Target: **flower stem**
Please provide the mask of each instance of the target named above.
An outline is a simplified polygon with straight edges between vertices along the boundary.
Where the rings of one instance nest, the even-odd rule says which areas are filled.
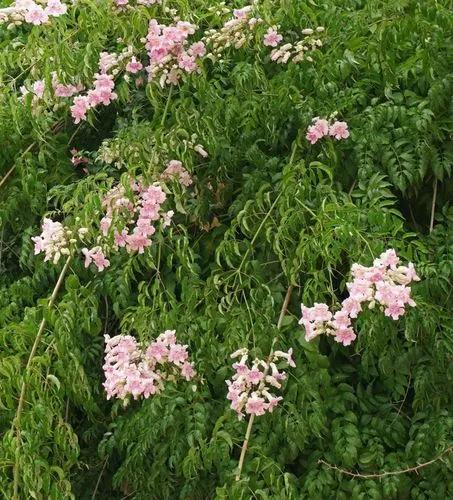
[[[46,318],[43,316],[28,359],[23,376],[22,384],[15,417],[13,420],[13,429],[15,428],[16,434],[17,446],[15,452],[15,462],[13,472],[13,500],[19,500],[18,492],[19,488],[20,470],[19,464],[21,441],[21,418],[25,401],[27,385],[27,377],[46,325]],[[48,309],[52,308],[62,284],[72,258],[71,254],[67,259],[65,264],[60,274],[48,303]]]
[[[251,414],[249,420],[246,432],[241,451],[238,467],[238,471],[235,479],[238,481],[240,480],[241,474],[250,437],[254,420],[254,414]],[[277,324],[278,331],[281,328],[288,306],[293,288],[293,285],[290,285],[287,290],[286,294],[280,313]],[[272,344],[270,354],[269,353],[268,362],[272,357],[273,353],[275,344],[277,339],[274,337]],[[268,366],[264,372],[264,379],[266,378],[269,368]]]

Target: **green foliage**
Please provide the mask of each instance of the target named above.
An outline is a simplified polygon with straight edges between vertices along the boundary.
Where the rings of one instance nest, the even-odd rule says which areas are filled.
[[[193,75],[172,91],[152,83],[137,88],[132,81],[119,84],[119,100],[76,127],[70,120],[67,105],[55,105],[47,95],[45,107],[34,109],[30,99],[18,100],[20,85],[42,78],[50,83],[52,70],[67,84],[78,78],[89,87],[101,52],[131,44],[141,52],[149,18],[170,21],[161,5],[115,13],[110,2],[81,0],[63,16],[42,27],[25,26],[0,33],[0,173],[15,168],[0,188],[0,487],[2,498],[12,497],[12,465],[19,456],[21,498],[89,498],[186,499],[327,499],[443,499],[453,496],[450,455],[416,472],[371,479],[353,478],[318,463],[318,459],[361,474],[404,469],[437,457],[451,445],[452,329],[451,294],[453,239],[451,229],[451,102],[453,82],[447,63],[452,47],[449,31],[451,16],[446,1],[323,0],[310,2],[262,0],[258,10],[267,23],[280,25],[280,32],[297,35],[305,26],[326,26],[324,45],[311,64],[272,64],[258,34],[252,46],[226,52],[221,63],[205,63],[201,74]],[[141,256],[117,254],[106,272],[96,274],[75,259],[53,310],[46,306],[61,269],[34,256],[30,237],[38,233],[42,217],[49,214],[73,228],[84,226],[95,232],[101,213],[101,195],[118,181],[126,185],[129,174],[155,181],[169,159],[180,159],[196,179],[190,190],[172,186],[176,222]],[[351,263],[369,264],[385,248],[395,248],[404,260],[413,261],[423,281],[412,288],[417,305],[398,323],[369,311],[357,321],[358,342],[347,349],[324,338],[307,343],[298,321],[300,303],[326,302],[333,305],[343,299]],[[162,395],[123,407],[122,402],[106,402],[102,386],[103,334],[127,333],[147,342],[166,328],[176,328],[178,337],[189,349],[200,377],[195,383],[173,385]],[[258,356],[266,356],[275,335],[281,348],[294,347],[297,367],[289,371],[281,406],[271,414],[256,419],[241,482],[235,482],[234,475],[246,427],[227,406],[225,381],[231,374],[229,353],[246,345]],[[351,136],[346,142],[329,140],[310,146],[304,135],[313,116],[327,116],[336,111],[349,125]],[[21,421],[22,445],[18,450],[12,427],[27,360],[43,314],[48,324],[28,374],[26,403]],[[204,29],[221,25],[208,0],[163,2]],[[296,286],[281,331],[274,326],[289,284]],[[72,146],[89,156],[88,175],[70,163]],[[189,147],[190,140],[201,143],[210,154],[205,160]],[[430,231],[434,187],[434,229]]]

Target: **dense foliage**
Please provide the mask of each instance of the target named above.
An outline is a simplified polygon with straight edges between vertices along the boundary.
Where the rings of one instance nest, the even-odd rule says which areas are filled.
[[[101,51],[119,53],[130,44],[136,56],[146,63],[144,42],[150,18],[169,25],[175,8],[180,19],[196,24],[202,31],[220,27],[228,17],[211,0],[170,0],[146,6],[130,1],[130,8],[119,9],[110,1],[79,0],[44,25],[23,24],[11,30],[0,24],[0,425],[0,489],[3,499],[13,496],[13,467],[20,471],[19,498],[104,498],[171,499],[325,498],[443,499],[452,497],[451,448],[452,326],[451,293],[453,238],[451,230],[451,123],[453,76],[448,71],[452,51],[450,2],[405,0],[260,0],[254,7],[264,22],[241,48],[227,47],[218,61],[202,60],[200,73],[185,74],[177,86],[135,82],[135,75],[118,77],[112,104],[88,112],[88,120],[75,125],[69,109],[71,99],[56,99],[47,89],[38,103],[31,93],[21,97],[20,88],[42,79],[50,89],[54,70],[61,82],[91,88]],[[102,199],[113,186],[138,178],[154,183],[173,159],[180,160],[194,180],[188,187],[168,180],[168,205],[175,213],[171,226],[156,233],[143,254],[120,252],[109,256],[110,266],[102,272],[84,267],[83,258],[73,258],[53,308],[47,305],[63,265],[34,256],[31,237],[39,234],[43,216],[60,221],[73,230],[86,226],[94,243],[103,214]],[[368,265],[385,249],[394,247],[403,260],[413,262],[422,281],[412,286],[416,305],[397,321],[368,310],[357,321],[358,340],[347,348],[324,336],[307,343],[299,323],[301,303],[326,302],[333,305],[344,299],[352,263]],[[103,385],[104,335],[128,334],[147,345],[166,329],[176,329],[179,341],[187,346],[198,375],[193,381],[170,384],[163,393],[137,402],[107,401]],[[264,360],[275,336],[282,351],[293,347],[296,366],[288,369],[279,408],[256,419],[240,482],[234,479],[246,426],[228,406],[226,380],[232,377],[230,354],[243,346]],[[271,60],[262,36],[274,24],[287,40],[299,40],[303,29],[324,26],[323,45],[313,53],[313,60],[280,64]],[[329,137],[311,146],[305,135],[314,117],[334,114],[349,125],[350,138],[339,141]],[[441,456],[439,460],[412,472],[373,478],[351,477],[318,461],[364,475],[406,469]],[[26,385],[19,440],[13,426],[23,381]],[[47,322],[29,370],[25,366],[43,316]],[[288,286],[294,286],[280,330],[277,321]],[[206,158],[193,148],[198,143],[209,153]],[[74,147],[82,161],[72,161]]]

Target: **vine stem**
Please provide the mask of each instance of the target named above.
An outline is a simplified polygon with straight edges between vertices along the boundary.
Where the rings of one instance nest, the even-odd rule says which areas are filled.
[[[238,467],[238,471],[236,475],[236,481],[239,481],[240,479],[245,457],[247,451],[254,420],[255,414],[250,415],[250,416],[246,432],[241,451]],[[290,285],[287,290],[286,294],[280,313],[277,324],[277,329],[280,330],[284,318],[286,313],[293,289],[293,285]],[[274,338],[272,344],[270,353],[268,357],[268,365],[272,357],[274,349],[274,346],[278,338]],[[269,369],[269,365],[264,372],[263,381],[267,376]]]
[[[434,179],[433,188],[433,196],[431,210],[431,214],[429,232],[430,233],[433,231],[434,223],[435,209],[437,193],[437,187],[438,181],[437,183],[437,178]]]
[[[380,473],[364,474],[357,473],[340,468],[334,465],[329,464],[323,460],[318,460],[318,464],[322,464],[331,469],[337,470],[339,472],[353,477],[365,479],[374,478],[379,478],[392,475],[397,475],[406,473],[411,472],[415,472],[422,468],[427,466],[441,459],[444,455],[453,451],[453,447],[448,447],[450,448],[445,449],[442,453],[435,458],[429,461],[415,466],[400,470],[384,472]]]
[[[19,462],[21,441],[21,418],[25,402],[26,388],[27,388],[26,379],[44,331],[46,324],[46,318],[43,316],[38,331],[28,358],[23,377],[19,399],[15,417],[13,421],[13,429],[16,428],[16,437],[17,443],[16,454],[13,472],[13,500],[18,500],[19,498],[18,494],[20,474]],[[52,308],[65,277],[73,255],[69,255],[60,274],[48,303],[48,308]]]

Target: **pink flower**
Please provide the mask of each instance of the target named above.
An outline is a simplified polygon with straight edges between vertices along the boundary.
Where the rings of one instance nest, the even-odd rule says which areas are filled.
[[[166,330],[165,332],[159,335],[158,340],[159,340],[165,343],[165,345],[170,346],[175,345],[176,343],[176,331],[174,330]]]
[[[201,41],[192,44],[189,48],[188,53],[192,56],[196,58],[199,57],[203,57],[206,53],[206,49],[205,44]]]
[[[347,139],[349,136],[348,126],[346,122],[335,121],[329,128],[329,135],[334,137],[334,138],[338,140],[343,139]]]
[[[323,137],[323,136],[316,127],[312,125],[313,126],[309,126],[306,135],[307,140],[312,144],[315,144],[319,139]]]
[[[138,251],[139,255],[144,253],[144,249],[151,245],[151,241],[145,236],[138,232],[133,234],[125,236],[127,250],[130,252]]]
[[[268,400],[267,410],[271,413],[272,413],[274,408],[278,405],[279,402],[283,400],[283,399],[281,396],[277,397],[273,396],[270,394],[265,394]],[[263,393],[264,395],[264,390]]]
[[[64,85],[60,83],[59,83],[54,86],[54,91],[56,96],[59,97],[71,97],[78,92],[78,88],[73,85]]]
[[[267,32],[264,36],[263,43],[266,46],[276,47],[282,40],[284,38],[279,34],[278,34],[277,30],[273,28],[269,28]]]
[[[387,267],[393,268],[398,264],[400,259],[398,258],[394,249],[390,249],[381,254],[378,260],[378,262]]]
[[[49,18],[48,19],[48,15],[40,5],[34,4],[27,8],[26,12],[24,17],[26,22],[35,25],[39,25],[47,22]]]
[[[130,73],[134,74],[143,69],[143,65],[141,62],[137,61],[135,57],[132,57],[130,61],[126,66],[126,71],[130,72]]]
[[[328,135],[329,131],[329,124],[327,120],[325,119],[319,118],[315,118],[314,121],[314,126],[323,136]]]
[[[114,236],[114,241],[116,246],[119,247],[125,247],[127,242],[126,239],[127,235],[127,231],[123,229],[121,233],[118,233],[118,231],[115,231]]]
[[[45,84],[44,80],[38,80],[33,84],[32,89],[33,92],[37,97],[42,98],[44,93],[45,88]]]
[[[246,404],[246,413],[251,414],[258,416],[262,415],[266,412],[267,406],[264,399],[256,395],[256,393],[253,393],[251,397],[248,400]]]
[[[150,358],[155,358],[157,362],[165,361],[168,357],[169,351],[167,347],[164,342],[158,341],[151,343],[146,352],[146,356]]]
[[[356,340],[356,336],[352,328],[344,328],[342,329],[336,330],[334,340],[346,346],[350,345],[352,341]]]
[[[184,378],[188,381],[192,379],[195,375],[196,373],[191,363],[185,362],[181,368],[181,373]]]
[[[168,361],[177,364],[183,363],[187,360],[188,356],[187,350],[187,346],[179,345],[180,344],[170,345],[170,351],[168,357]]]
[[[251,6],[247,6],[240,9],[235,9],[233,10],[233,14],[236,19],[245,20],[247,20],[252,8]]]
[[[198,67],[195,61],[195,57],[191,56],[186,53],[182,53],[179,57],[178,59],[178,63],[179,67],[189,73],[194,72]]]
[[[249,383],[257,385],[264,378],[264,374],[255,366],[246,374],[246,379]]]
[[[308,128],[307,132],[306,137],[310,142],[312,144],[316,143],[319,139],[329,134],[329,125],[327,120],[318,118],[313,119],[314,124]]]
[[[83,247],[82,252],[85,256],[85,266],[86,268],[93,262],[98,269],[99,272],[103,271],[107,267],[111,264],[105,257],[104,253],[100,247],[94,247],[93,249],[89,250]]]
[[[88,99],[88,97],[84,96],[78,96],[74,98],[73,104],[70,108],[71,114],[74,119],[75,124],[79,123],[82,120],[86,120],[86,112],[90,109],[90,105]]]
[[[103,217],[100,222],[100,228],[103,235],[106,236],[111,225],[112,219],[108,217]]]
[[[238,363],[234,363],[232,366],[234,370],[235,369],[237,374],[240,375],[247,376],[249,372],[249,368],[247,366],[244,361],[242,361]]]
[[[59,0],[48,0],[47,3],[45,10],[45,13],[52,16],[59,16],[65,14],[67,11],[67,6],[64,4]]]
[[[349,315],[352,318],[356,318],[358,314],[358,313],[362,311],[361,302],[351,297],[346,298],[342,303],[342,311]]]

